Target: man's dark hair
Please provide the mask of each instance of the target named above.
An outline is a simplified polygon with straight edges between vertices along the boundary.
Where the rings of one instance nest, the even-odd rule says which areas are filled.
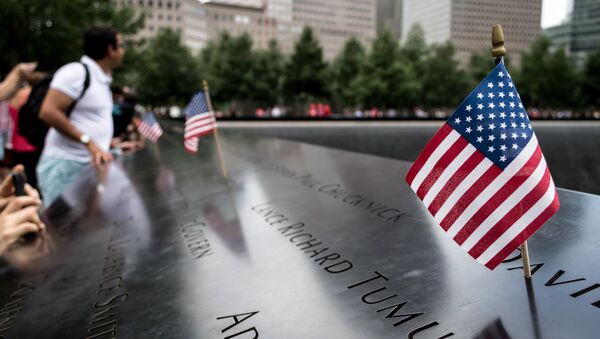
[[[104,58],[108,52],[108,46],[113,46],[116,50],[117,46],[117,36],[118,32],[114,28],[110,27],[92,27],[85,33],[84,38],[84,53],[92,59],[97,60]]]

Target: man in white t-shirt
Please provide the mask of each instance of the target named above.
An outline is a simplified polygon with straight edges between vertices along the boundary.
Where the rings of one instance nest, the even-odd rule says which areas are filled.
[[[51,127],[46,137],[45,144],[37,169],[39,185],[46,206],[50,204],[73,180],[84,166],[90,163],[99,166],[112,160],[112,156],[109,149],[113,133],[112,110],[113,103],[110,88],[112,71],[121,64],[125,53],[122,36],[114,29],[107,27],[93,27],[85,33],[84,42],[85,54],[79,62],[70,63],[62,67],[55,73],[41,108],[39,116],[45,123]],[[83,93],[86,74],[85,65],[89,74],[89,86]],[[69,116],[65,114],[76,99],[77,101]]]

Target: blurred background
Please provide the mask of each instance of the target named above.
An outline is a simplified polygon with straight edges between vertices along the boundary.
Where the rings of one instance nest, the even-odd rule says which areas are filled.
[[[505,34],[508,67],[532,119],[600,119],[600,0],[330,0],[116,0],[2,0],[0,7],[0,74],[5,75],[18,61],[39,60],[39,70],[52,72],[65,63],[80,59],[82,33],[93,24],[110,24],[124,34],[128,43],[125,63],[115,74],[115,84],[132,88],[138,95],[139,103],[163,116],[177,118],[195,91],[201,88],[203,78],[208,80],[217,117],[228,119],[444,119],[493,66],[490,50],[491,25],[501,23]]]

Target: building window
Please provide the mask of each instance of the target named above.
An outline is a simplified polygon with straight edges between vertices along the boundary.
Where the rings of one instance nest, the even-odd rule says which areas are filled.
[[[167,9],[171,9],[172,8],[172,4],[171,1],[168,1],[167,4]]]
[[[163,4],[162,1],[158,1],[158,8],[162,8]]]

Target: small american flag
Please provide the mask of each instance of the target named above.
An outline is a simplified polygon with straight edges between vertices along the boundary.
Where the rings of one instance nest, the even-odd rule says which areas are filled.
[[[475,259],[490,269],[494,269],[512,252],[540,228],[559,209],[559,199],[550,173],[518,93],[503,62],[502,60],[466,98],[429,142],[407,173],[406,180],[444,230]]]
[[[138,130],[140,134],[149,139],[154,143],[156,143],[160,137],[164,133],[154,116],[153,112],[148,112],[144,114],[144,115],[141,121],[138,126]]]
[[[196,153],[198,148],[198,138],[212,132],[215,127],[216,129],[216,123],[213,112],[210,111],[208,104],[208,99],[206,95],[203,91],[198,91],[184,110],[186,118],[184,134],[184,146],[187,151],[192,153]]]

